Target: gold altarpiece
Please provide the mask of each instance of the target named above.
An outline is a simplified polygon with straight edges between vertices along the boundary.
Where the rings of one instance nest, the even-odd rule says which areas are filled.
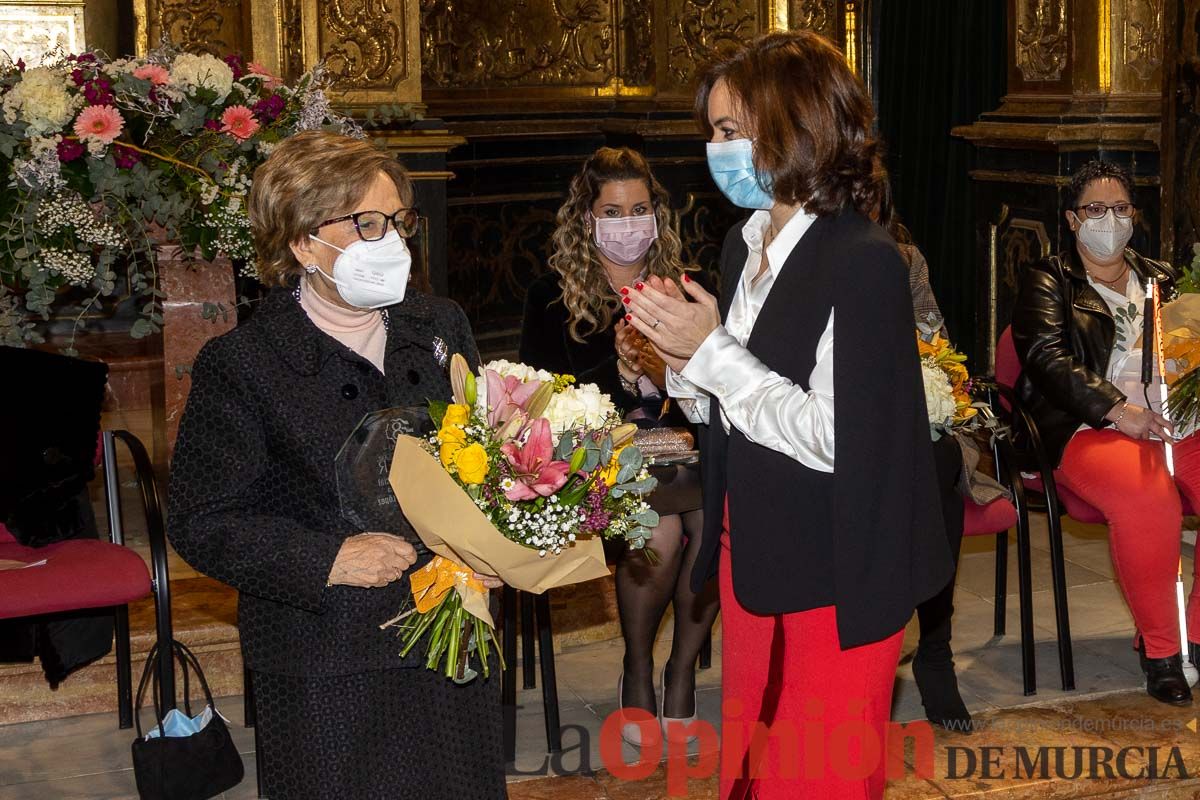
[[[1008,322],[1020,274],[1031,263],[1072,243],[1062,213],[1064,192],[1072,174],[1087,161],[1100,156],[1121,163],[1133,174],[1140,215],[1134,246],[1152,256],[1172,253],[1169,198],[1160,198],[1163,171],[1170,154],[1163,151],[1164,47],[1176,0],[1008,0],[1007,93],[1000,108],[953,132],[977,145],[973,178],[976,254],[987,278],[979,288],[978,350],[993,359],[995,339]]]

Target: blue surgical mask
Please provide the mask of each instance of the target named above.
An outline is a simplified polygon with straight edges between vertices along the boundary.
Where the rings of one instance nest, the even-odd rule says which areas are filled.
[[[707,160],[710,172],[719,189],[731,202],[740,207],[750,209],[770,209],[774,204],[770,179],[759,174],[753,162],[753,144],[751,139],[738,139],[730,141],[706,144]]]

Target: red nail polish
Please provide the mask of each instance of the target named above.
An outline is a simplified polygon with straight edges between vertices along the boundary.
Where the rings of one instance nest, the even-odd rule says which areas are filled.
[[[628,295],[629,291],[628,287],[622,287],[619,292],[623,295]]]
[[[622,302],[627,305],[631,303],[631,299],[628,297],[624,297],[626,298],[623,298]]]
[[[690,283],[691,281],[690,277],[685,273],[684,273],[682,277],[684,282]]]
[[[633,314],[628,314],[624,317],[627,322],[631,322],[633,318]]]
[[[644,288],[644,284],[640,282],[638,282],[635,286],[636,289],[640,291]]]

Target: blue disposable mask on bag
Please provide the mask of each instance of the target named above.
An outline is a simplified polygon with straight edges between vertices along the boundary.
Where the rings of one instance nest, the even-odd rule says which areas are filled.
[[[156,727],[148,732],[145,737],[147,740],[163,736],[178,738],[188,737],[197,734],[207,726],[211,720],[214,712],[212,707],[206,705],[205,709],[197,716],[191,717],[178,709],[172,709],[163,718],[161,728]]]
[[[750,209],[770,209],[774,203],[769,179],[759,174],[753,160],[753,144],[751,139],[738,139],[718,143],[709,142],[706,146],[707,161],[710,173],[719,189],[731,202],[740,207]]]

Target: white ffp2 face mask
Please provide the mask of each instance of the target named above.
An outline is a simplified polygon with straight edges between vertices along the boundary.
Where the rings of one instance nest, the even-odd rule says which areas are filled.
[[[367,242],[360,239],[343,249],[310,235],[312,239],[339,251],[330,275],[314,265],[307,267],[309,272],[318,271],[333,283],[343,300],[355,307],[375,309],[400,303],[404,298],[412,263],[412,257],[403,238],[396,231],[389,231],[381,240]]]
[[[1132,218],[1120,218],[1109,208],[1104,217],[1097,219],[1085,217],[1081,219],[1076,214],[1076,218],[1080,223],[1080,227],[1076,232],[1077,238],[1085,248],[1099,258],[1108,259],[1124,251],[1132,236]]]

